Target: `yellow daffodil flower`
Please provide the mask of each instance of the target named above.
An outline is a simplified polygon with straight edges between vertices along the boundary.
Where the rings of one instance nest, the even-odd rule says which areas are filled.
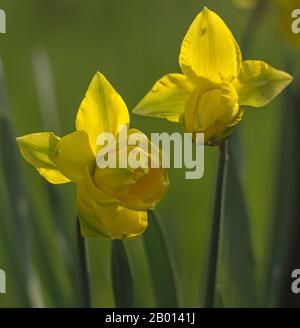
[[[121,97],[114,89],[102,74],[97,73],[94,77],[80,106],[76,121],[76,131],[60,138],[51,132],[36,133],[17,138],[18,145],[23,156],[49,182],[53,184],[60,184],[72,182],[76,185],[77,195],[77,204],[81,227],[82,236],[98,236],[109,239],[123,239],[132,238],[144,232],[147,226],[147,210],[154,207],[161,199],[165,193],[169,183],[167,170],[160,168],[137,169],[127,168],[99,168],[96,164],[96,157],[102,147],[97,144],[97,137],[102,133],[110,133],[117,137],[120,132],[120,126],[129,126],[129,114],[126,106]],[[127,134],[135,133],[137,130],[130,129]],[[151,156],[147,154],[150,161]]]
[[[164,118],[170,121],[183,123],[186,131],[194,134],[203,132],[205,136],[205,144],[212,145],[218,145],[228,138],[242,118],[244,110],[242,106],[262,107],[272,100],[292,81],[292,77],[285,72],[277,70],[264,62],[251,60],[243,61],[240,49],[231,32],[221,18],[215,13],[205,8],[196,18],[190,27],[182,43],[179,61],[183,74],[167,74],[155,84],[152,89],[136,107],[133,112],[140,115]]]

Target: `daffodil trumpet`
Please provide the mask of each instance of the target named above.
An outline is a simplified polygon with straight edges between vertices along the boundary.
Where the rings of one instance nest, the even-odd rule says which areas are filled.
[[[133,112],[139,115],[156,117],[182,124],[187,132],[194,133],[205,133],[205,145],[216,146],[222,144],[233,132],[242,120],[245,111],[251,110],[251,107],[259,108],[268,104],[291,83],[292,78],[288,73],[274,68],[265,62],[257,60],[243,60],[241,51],[231,32],[222,19],[215,13],[205,7],[195,19],[189,29],[182,43],[179,59],[182,74],[174,73],[166,75],[156,82],[150,91],[135,108]]]
[[[144,232],[147,227],[147,210],[154,208],[166,193],[169,183],[167,169],[160,167],[147,169],[127,167],[123,168],[102,168],[96,165],[96,157],[103,147],[97,138],[102,133],[110,133],[117,137],[120,132],[120,126],[129,126],[129,113],[124,101],[107,80],[101,73],[97,73],[94,77],[81,104],[77,114],[76,123],[76,131],[61,138],[50,132],[35,133],[16,138],[23,157],[49,182],[55,184],[74,183],[76,187],[77,201],[77,207],[80,221],[81,233],[84,237],[94,236],[109,239],[129,239],[137,236]],[[128,135],[138,131],[134,129],[128,129]],[[151,162],[151,154],[145,154],[146,159]],[[122,140],[117,146],[121,149],[123,144]]]

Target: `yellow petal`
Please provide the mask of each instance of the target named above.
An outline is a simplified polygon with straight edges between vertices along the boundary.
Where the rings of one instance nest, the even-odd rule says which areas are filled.
[[[93,199],[93,201],[101,205],[106,204],[116,204],[120,203],[118,201],[99,189],[97,187],[95,184],[94,179],[90,174],[89,169],[86,167],[84,171],[84,179],[81,180],[76,183],[78,190],[80,190],[84,194],[89,196],[87,197]]]
[[[57,154],[57,146],[60,139],[54,133],[50,132],[45,132],[43,133],[36,133],[27,135],[17,138],[17,142],[19,146],[21,153],[26,160],[37,169],[40,174],[49,182],[55,184],[62,184],[71,181],[59,171],[53,159]]]
[[[121,97],[102,74],[98,72],[94,77],[88,89],[85,97],[81,104],[77,115],[76,124],[77,130],[85,131],[89,137],[91,147],[95,155],[97,152],[98,147],[96,144],[96,140],[99,134],[103,132],[109,132],[116,135],[119,131],[120,124],[121,125],[129,124],[129,117],[128,110],[122,98]]]
[[[117,199],[121,205],[134,210],[148,210],[154,208],[164,196],[167,191],[169,184],[168,173],[167,169],[157,168],[150,168],[147,173],[143,172],[142,169],[136,169],[133,173],[125,169],[98,169],[97,167],[95,175],[95,182],[99,189]]]
[[[121,204],[129,208],[137,210],[146,210],[153,209],[161,200],[165,195],[168,189],[169,185],[168,170],[161,168],[150,168],[148,173],[144,175],[137,181],[132,185],[127,194],[119,195],[119,199]]]
[[[148,217],[146,211],[137,211],[131,210],[121,206],[107,206],[96,206],[95,210],[98,216],[102,221],[108,233],[112,239],[130,239],[134,238],[143,233],[146,229],[148,225]]]
[[[59,140],[57,145],[58,153],[53,159],[54,162],[61,172],[73,182],[79,181],[85,177],[85,168],[87,167],[91,173],[94,171],[96,164],[96,160],[90,146],[88,137],[85,131],[77,131],[72,133],[65,136]]]
[[[200,106],[198,105],[199,99],[201,99],[203,95],[207,94],[207,92],[215,90],[219,90],[221,88],[217,88],[212,84],[207,83],[203,83],[198,86],[198,87],[189,97],[186,102],[185,106],[184,119],[184,125],[187,132],[200,132],[198,131],[203,129],[200,125],[202,123],[198,121],[200,117],[197,113],[200,109]],[[203,106],[202,104],[201,109]]]
[[[221,76],[229,81],[238,75],[241,63],[241,53],[239,47],[232,34],[224,22],[218,15],[206,8],[196,17],[196,18],[189,29],[182,44],[179,60],[181,68],[184,74],[192,78],[199,77],[205,78],[215,83],[221,83]]]
[[[132,184],[134,184],[133,174],[132,170],[124,168],[99,168],[97,167],[95,171],[95,175],[94,177],[95,183],[99,190],[101,190],[107,194],[111,196],[115,198],[118,192],[121,194],[126,193]]]
[[[256,107],[264,106],[270,102],[292,82],[293,78],[288,73],[276,69],[262,61],[244,61],[238,77],[234,82],[235,87],[238,93],[240,105],[244,105]]]
[[[110,239],[110,237],[107,233],[105,228],[101,222],[96,214],[91,201],[86,197],[88,196],[77,192],[77,211],[80,221],[81,233],[83,237],[99,237],[105,239]]]
[[[179,122],[180,118],[184,111],[185,102],[190,94],[195,88],[194,83],[182,74],[168,74],[157,81],[151,90],[134,109],[133,113],[144,116],[163,118],[173,122]]]
[[[81,232],[84,237],[100,237],[108,239],[131,239],[143,233],[147,227],[147,212],[143,212],[130,210],[116,204],[104,205],[99,205],[87,194],[79,189],[77,195],[77,203],[81,226]]]

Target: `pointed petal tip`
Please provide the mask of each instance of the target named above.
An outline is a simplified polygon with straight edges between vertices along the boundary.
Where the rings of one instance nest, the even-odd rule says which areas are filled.
[[[294,79],[294,77],[290,74],[288,72],[281,70],[277,70],[282,73],[283,79],[286,81],[292,82]]]
[[[130,112],[135,115],[146,116],[142,114],[144,113],[143,112],[140,107],[139,104],[135,107],[134,107],[132,111]]]
[[[290,83],[293,82],[294,78],[293,76],[288,73],[287,74],[287,79]]]
[[[206,6],[204,6],[202,12],[203,13],[207,15],[213,13],[215,13]]]
[[[138,109],[138,105],[136,106],[132,109],[131,113],[136,114],[136,113]]]
[[[96,76],[103,77],[104,76],[98,69],[95,75]]]

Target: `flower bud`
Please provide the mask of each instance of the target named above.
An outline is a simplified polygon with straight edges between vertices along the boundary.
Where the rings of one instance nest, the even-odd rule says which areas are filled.
[[[184,118],[184,123],[186,131],[190,133],[204,133],[205,144],[212,145],[216,145],[222,142],[227,137],[231,134],[227,133],[229,128],[232,129],[240,120],[242,115],[239,109],[237,92],[231,84],[224,83],[219,87],[212,86],[208,87],[200,87],[195,90],[188,99],[185,107]]]

